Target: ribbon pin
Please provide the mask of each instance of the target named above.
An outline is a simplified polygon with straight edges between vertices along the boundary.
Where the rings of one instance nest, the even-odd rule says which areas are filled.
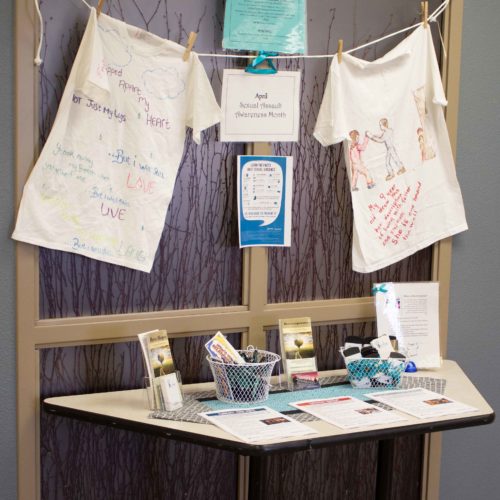
[[[386,293],[388,292],[385,282],[379,286],[374,286],[371,291],[372,295],[375,295],[377,292]]]
[[[273,56],[277,56],[278,54],[274,52],[259,51],[257,57],[245,68],[245,72],[256,74],[274,74],[278,72],[272,61],[268,58]],[[259,68],[257,67],[265,62],[267,62],[267,67]]]

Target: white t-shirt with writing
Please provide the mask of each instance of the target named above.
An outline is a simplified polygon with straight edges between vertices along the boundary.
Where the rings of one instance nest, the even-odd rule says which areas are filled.
[[[452,153],[442,107],[447,104],[442,84],[430,30],[421,26],[386,55],[370,63],[344,53],[341,64],[335,57],[332,63],[314,134],[323,146],[343,142],[351,190],[354,219],[352,257],[354,270],[360,272],[372,272],[394,263],[439,240],[467,229],[461,192],[457,181]]]
[[[187,62],[183,62],[184,47],[103,14],[97,17],[93,8],[60,104],[53,128],[38,160],[25,186],[13,238],[25,242],[49,248],[81,254],[85,256],[147,272],[151,269],[164,224],[184,146],[186,127],[192,127],[194,140],[199,144],[201,131],[220,121],[220,111],[208,78],[198,56],[192,51]]]

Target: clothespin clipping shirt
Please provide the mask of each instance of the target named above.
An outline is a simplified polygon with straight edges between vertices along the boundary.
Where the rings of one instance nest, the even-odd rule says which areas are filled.
[[[343,39],[339,39],[338,42],[338,49],[337,53],[338,63],[340,64],[342,61],[343,43]]]
[[[197,37],[197,33],[193,32],[190,32],[186,48],[182,58],[185,63],[189,58],[189,56],[194,45]]]
[[[428,1],[422,1],[421,4],[422,21],[425,29],[426,28],[428,27]]]
[[[99,16],[101,12],[104,5],[105,0],[99,0],[97,7],[97,16]]]

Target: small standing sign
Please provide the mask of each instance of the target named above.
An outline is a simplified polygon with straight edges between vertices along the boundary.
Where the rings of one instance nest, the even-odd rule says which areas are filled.
[[[242,70],[224,70],[221,107],[223,115],[221,122],[221,142],[268,142],[272,141],[287,142],[293,142],[298,141],[300,112],[299,100],[300,82],[301,71],[285,71],[274,74],[262,75],[249,74]]]

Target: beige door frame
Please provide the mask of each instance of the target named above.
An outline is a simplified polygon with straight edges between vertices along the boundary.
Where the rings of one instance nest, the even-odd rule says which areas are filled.
[[[238,306],[105,316],[44,320],[39,320],[38,253],[35,247],[18,242],[16,251],[17,291],[17,404],[18,495],[21,500],[40,498],[39,458],[39,370],[38,349],[49,346],[77,345],[135,339],[138,331],[156,328],[166,328],[172,338],[206,333],[208,324],[227,332],[243,332],[243,342],[265,347],[265,330],[276,326],[279,318],[297,316],[311,316],[313,323],[350,323],[374,320],[373,298],[368,297],[275,304],[267,304],[267,252],[263,247],[244,250],[242,305]],[[15,95],[16,117],[15,133],[16,163],[16,207],[19,203],[23,187],[38,154],[38,82],[37,69],[33,64],[34,50],[37,40],[36,16],[31,2],[16,2],[15,20],[16,74]],[[463,0],[453,0],[445,14],[444,35],[448,56],[443,65],[443,77],[448,97],[447,122],[454,152],[456,144]],[[451,257],[451,238],[434,245],[432,279],[440,281],[441,348],[443,355],[446,349]],[[430,500],[439,497],[440,436],[433,435],[426,440],[427,449],[424,466],[422,498]],[[252,151],[257,154],[265,154],[271,150],[269,144],[255,144]]]
[[[443,82],[448,101],[448,105],[446,109],[446,120],[453,153],[456,158],[456,147],[457,143],[461,60],[461,47],[463,16],[463,0],[451,0],[449,5],[443,17],[443,38],[445,50],[441,67]],[[440,348],[442,357],[446,357],[448,334],[448,321],[451,275],[452,253],[452,238],[448,238],[434,245],[432,279],[440,282]],[[422,489],[421,496],[422,500],[439,500],[440,492],[441,449],[442,441],[441,433],[426,434],[424,446],[424,460],[422,470]]]

